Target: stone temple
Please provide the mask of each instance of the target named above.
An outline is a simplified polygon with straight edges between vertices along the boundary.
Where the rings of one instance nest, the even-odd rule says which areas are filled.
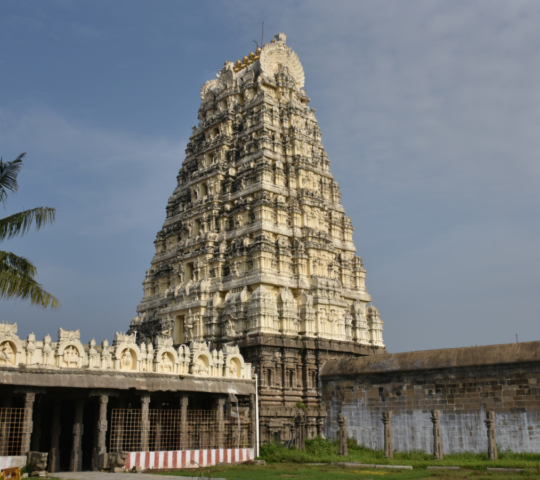
[[[330,162],[321,142],[321,132],[304,87],[304,70],[297,55],[286,44],[286,36],[280,33],[270,42],[234,63],[227,61],[216,77],[202,85],[198,126],[193,126],[177,185],[166,207],[167,217],[155,241],[156,252],[143,282],[144,296],[128,333],[136,333],[139,342],[161,336],[171,337],[175,346],[192,342],[210,342],[213,349],[226,345],[237,346],[258,375],[260,407],[261,442],[272,440],[282,441],[292,438],[295,406],[307,407],[308,437],[323,433],[325,412],[321,405],[318,371],[326,359],[385,353],[380,315],[365,287],[366,271],[353,243],[353,226],[341,203],[340,187],[330,172]]]

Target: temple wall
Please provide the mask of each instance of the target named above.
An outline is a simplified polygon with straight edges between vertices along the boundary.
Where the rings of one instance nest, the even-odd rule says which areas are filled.
[[[518,452],[540,452],[540,342],[426,351],[327,361],[320,371],[323,402],[327,411],[326,434],[331,439],[337,439],[337,416],[340,410],[347,419],[349,436],[356,439],[358,443],[376,449],[383,449],[383,424],[381,420],[382,412],[392,412],[393,448],[403,452],[417,449],[433,454],[433,426],[430,419],[432,410],[439,410],[444,453],[471,452],[487,452],[486,412],[494,411],[498,450],[508,449]]]

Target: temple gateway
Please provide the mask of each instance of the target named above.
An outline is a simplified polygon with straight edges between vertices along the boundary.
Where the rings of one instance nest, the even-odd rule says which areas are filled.
[[[227,61],[216,77],[202,85],[198,125],[192,128],[185,159],[177,177],[177,185],[168,201],[166,219],[155,241],[156,252],[143,282],[144,296],[128,331],[143,343],[159,336],[171,339],[175,347],[193,342],[207,342],[217,349],[236,345],[257,376],[260,407],[261,442],[291,440],[294,426],[291,420],[299,407],[307,411],[307,438],[323,433],[326,412],[321,406],[318,371],[326,359],[385,353],[382,332],[383,323],[365,287],[366,271],[353,243],[353,226],[341,203],[339,186],[330,172],[330,162],[321,142],[321,132],[304,87],[304,71],[297,54],[286,45],[286,36],[280,33],[270,42],[234,63]]]

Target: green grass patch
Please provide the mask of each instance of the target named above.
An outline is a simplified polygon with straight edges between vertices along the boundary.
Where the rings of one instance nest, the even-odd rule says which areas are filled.
[[[517,453],[509,451],[500,452],[498,461],[489,461],[487,454],[480,454],[466,453],[445,455],[444,460],[434,460],[433,455],[420,451],[413,451],[405,453],[394,452],[394,460],[386,459],[383,451],[378,451],[358,445],[354,440],[349,439],[349,455],[345,457],[339,456],[339,442],[330,442],[320,438],[306,440],[306,450],[289,449],[282,445],[274,444],[261,446],[261,457],[268,462],[275,463],[285,462],[292,463],[328,463],[345,461],[372,464],[407,465],[417,468],[424,468],[428,466],[459,466],[463,468],[474,470],[484,470],[488,467],[499,468],[525,468],[535,470],[540,467],[540,454],[524,453]]]
[[[380,479],[385,480],[410,480],[431,478],[435,480],[461,480],[465,479],[476,480],[514,480],[539,479],[540,475],[533,472],[524,474],[503,472],[499,473],[474,470],[444,471],[429,471],[425,469],[411,470],[389,470],[369,468],[348,468],[332,465],[312,466],[296,463],[275,463],[264,466],[241,465],[208,467],[201,469],[189,469],[170,471],[155,471],[151,473],[166,475],[191,476],[189,477],[200,478],[201,474],[208,478],[224,478],[232,480],[356,480]]]
[[[395,452],[393,460],[386,459],[383,452],[357,445],[354,440],[349,439],[349,455],[345,457],[339,456],[339,443],[316,438],[311,440],[306,440],[306,450],[289,449],[279,444],[268,444],[261,447],[260,457],[268,462],[266,466],[242,465],[208,467],[201,469],[188,469],[169,471],[152,471],[157,474],[199,477],[222,478],[238,480],[267,480],[308,479],[317,480],[330,479],[343,480],[362,479],[407,480],[427,478],[443,479],[484,479],[489,480],[540,479],[540,454],[518,453],[507,451],[499,452],[499,460],[489,461],[486,454],[467,453],[446,455],[443,460],[434,460],[433,456],[422,451],[413,451],[405,453]],[[367,464],[412,466],[413,470],[404,470],[378,469],[367,467],[344,467],[331,464],[334,462],[357,462]],[[488,468],[525,468],[525,473],[509,472],[486,472]],[[434,471],[425,469],[429,466],[458,466],[462,469],[457,471],[442,470]],[[310,463],[323,463],[323,465],[307,465]]]

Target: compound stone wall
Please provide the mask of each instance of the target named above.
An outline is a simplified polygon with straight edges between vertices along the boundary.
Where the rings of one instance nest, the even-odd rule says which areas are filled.
[[[337,439],[337,415],[340,410],[347,419],[349,436],[356,439],[358,443],[374,449],[383,449],[383,433],[382,412],[392,412],[393,448],[399,451],[421,450],[433,453],[433,426],[430,419],[431,410],[440,410],[444,453],[471,452],[487,452],[487,430],[484,422],[487,411],[495,411],[498,450],[510,449],[517,452],[540,452],[540,341],[526,343],[402,353],[359,358],[327,361],[323,366],[320,373],[323,401],[327,411],[326,434],[331,439]]]

